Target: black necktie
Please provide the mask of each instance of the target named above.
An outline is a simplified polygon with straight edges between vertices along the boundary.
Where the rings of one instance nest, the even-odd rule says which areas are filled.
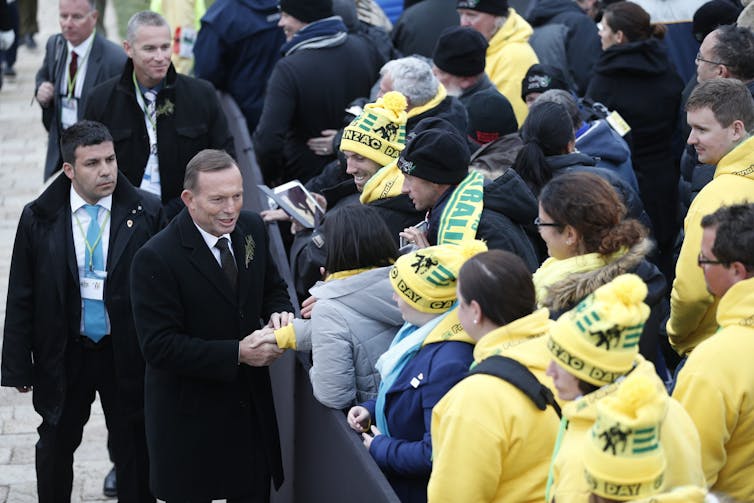
[[[224,237],[217,240],[215,246],[220,252],[220,257],[221,267],[232,288],[233,292],[235,293],[237,285],[237,270],[234,258],[229,248],[229,240]]]

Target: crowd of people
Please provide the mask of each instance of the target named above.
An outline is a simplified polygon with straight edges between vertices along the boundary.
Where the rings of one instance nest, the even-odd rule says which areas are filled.
[[[34,92],[48,136],[44,192],[22,210],[12,256],[1,363],[1,384],[31,394],[41,421],[35,455],[39,502],[70,501],[75,453],[96,392],[105,413],[113,468],[103,492],[122,501],[264,502],[283,484],[283,464],[269,368],[285,351],[298,351],[308,362],[313,396],[353,429],[402,502],[475,502],[754,501],[754,378],[748,358],[754,321],[754,14],[738,0],[654,2],[647,0],[532,0],[520,13],[505,0],[407,1],[394,28],[374,0],[226,0],[187,2],[159,1],[130,18],[121,48],[95,29],[102,13],[93,0],[59,0],[60,32],[47,41]],[[256,213],[244,209],[244,178],[217,90],[229,94],[241,108],[259,174],[270,188],[297,180],[325,217],[305,227],[280,207]],[[0,50],[14,43],[7,0],[0,0]],[[274,257],[268,228],[283,228],[288,256]]]

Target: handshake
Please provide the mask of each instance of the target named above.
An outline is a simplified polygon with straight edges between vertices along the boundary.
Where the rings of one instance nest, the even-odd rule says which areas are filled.
[[[278,347],[274,331],[280,327],[288,325],[293,319],[293,313],[274,313],[271,317],[268,325],[259,330],[253,332],[240,341],[239,346],[239,362],[246,365],[258,367],[267,366],[272,363],[284,353],[284,350]]]

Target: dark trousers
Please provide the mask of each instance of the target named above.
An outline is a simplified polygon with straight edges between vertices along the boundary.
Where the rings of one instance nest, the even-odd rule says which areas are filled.
[[[95,397],[95,392],[99,394],[115,457],[119,502],[154,502],[148,483],[148,462],[144,429],[143,412],[127,414],[118,399],[112,348],[107,340],[102,349],[88,349],[75,342],[71,342],[66,352],[67,371],[66,394],[60,418],[56,425],[45,421],[38,427],[39,439],[36,446],[36,462],[38,497],[40,503],[70,502],[73,477],[73,454],[81,442],[83,429],[89,418],[91,405]]]
[[[18,11],[20,24],[19,31],[20,36],[33,35],[39,32],[37,17],[38,7],[38,0],[17,0]]]

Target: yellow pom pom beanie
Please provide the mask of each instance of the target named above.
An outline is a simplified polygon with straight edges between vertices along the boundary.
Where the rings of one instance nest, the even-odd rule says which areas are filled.
[[[658,493],[663,484],[666,459],[660,440],[660,430],[668,408],[668,397],[661,382],[644,375],[630,373],[616,391],[597,403],[597,418],[592,428],[586,433],[584,455],[585,477],[592,493],[607,499],[622,501],[632,501]]]
[[[599,288],[571,310],[563,314],[552,327],[548,340],[548,348],[559,365],[578,378],[595,385],[600,386],[614,382],[619,377],[624,375],[632,368],[639,349],[639,340],[650,309],[643,301],[647,294],[647,287],[639,277],[633,274],[624,274]]]
[[[398,258],[390,273],[390,278],[393,288],[402,299],[418,311],[425,313],[435,313],[439,314],[447,311],[452,306],[456,299],[456,283],[457,275],[462,265],[471,257],[488,249],[484,241],[470,240],[455,244],[444,244],[421,249]]]
[[[344,129],[340,146],[340,151],[350,151],[376,162],[382,167],[397,159],[405,144],[406,138],[405,132],[407,100],[402,94],[396,91],[390,91],[376,101],[365,106],[363,112]]]

